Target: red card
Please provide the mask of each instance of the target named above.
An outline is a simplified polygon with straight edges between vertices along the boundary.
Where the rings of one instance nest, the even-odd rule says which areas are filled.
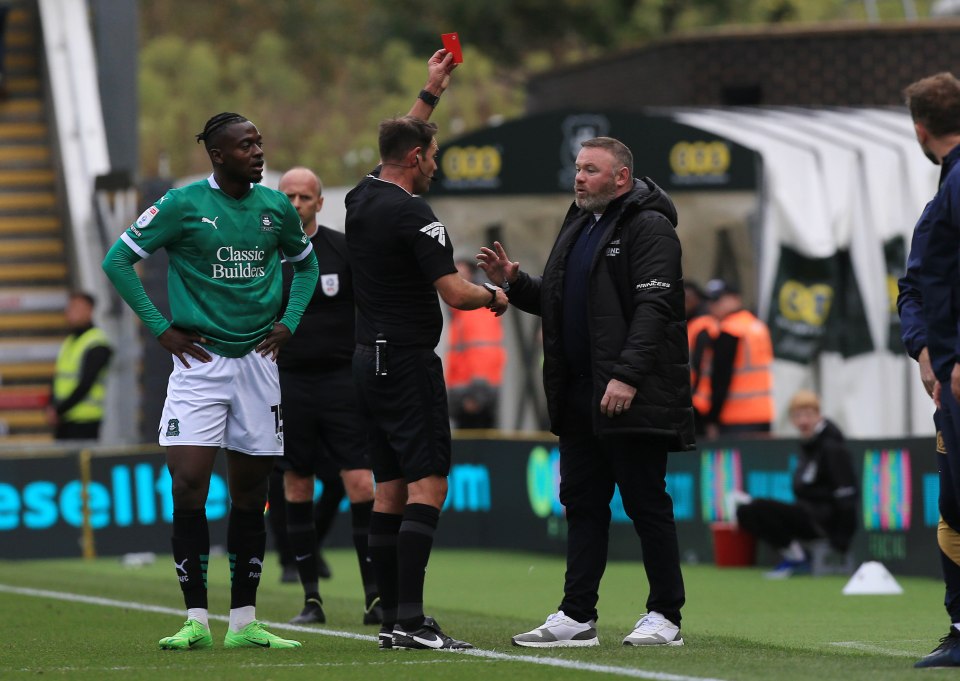
[[[449,33],[441,35],[444,48],[449,52],[453,54],[453,59],[454,63],[462,63],[463,61],[461,46],[457,33]]]

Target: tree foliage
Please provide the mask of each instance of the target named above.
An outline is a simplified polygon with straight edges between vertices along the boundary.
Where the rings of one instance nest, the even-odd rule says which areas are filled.
[[[677,33],[727,24],[833,21],[864,18],[863,2],[828,0],[452,0],[353,0],[344,3],[331,0],[217,0],[153,0],[141,3],[142,36],[140,70],[142,174],[156,176],[162,158],[174,176],[206,171],[209,166],[201,145],[191,143],[207,118],[221,111],[239,111],[257,123],[265,139],[268,164],[279,170],[298,163],[314,168],[328,184],[352,183],[376,161],[377,122],[386,117],[406,113],[425,79],[427,57],[440,47],[439,33],[458,31],[464,44],[465,63],[454,75],[454,84],[444,96],[434,116],[442,138],[523,113],[523,84],[531,73],[630,48]],[[884,18],[902,18],[902,3],[898,0],[876,0]],[[916,2],[921,14],[929,12],[930,0]]]

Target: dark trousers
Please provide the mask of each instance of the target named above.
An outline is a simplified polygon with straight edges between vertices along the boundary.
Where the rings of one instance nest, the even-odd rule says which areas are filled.
[[[635,435],[598,438],[592,432],[590,396],[592,392],[588,385],[586,390],[571,390],[568,394],[567,416],[560,439],[560,501],[565,506],[568,529],[567,567],[564,588],[564,597],[559,609],[573,619],[583,622],[597,619],[598,589],[606,566],[611,516],[610,505],[616,484],[619,488],[625,511],[632,521],[642,544],[643,563],[650,589],[646,605],[648,611],[657,611],[676,624],[680,624],[680,610],[685,601],[672,499],[666,492],[665,478],[667,461],[666,445],[662,441]]]
[[[958,434],[960,434],[960,408],[950,392],[949,382],[941,384],[941,403],[943,408],[934,413],[934,421],[938,434],[942,434],[945,452],[938,452],[937,457],[939,476],[939,511],[945,523],[953,530],[960,531],[960,467]],[[949,556],[941,550],[939,553],[945,586],[945,595],[944,604],[952,623],[960,622],[960,565],[956,563],[957,556]]]
[[[770,499],[754,499],[750,503],[737,507],[737,522],[742,529],[764,542],[778,549],[786,548],[792,541],[808,541],[826,536],[806,510],[795,504],[790,504]]]

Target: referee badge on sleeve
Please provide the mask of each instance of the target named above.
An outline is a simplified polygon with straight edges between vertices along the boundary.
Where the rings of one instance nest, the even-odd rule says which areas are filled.
[[[335,273],[333,274],[327,274],[321,275],[322,290],[326,296],[331,297],[336,296],[339,291],[339,275]]]

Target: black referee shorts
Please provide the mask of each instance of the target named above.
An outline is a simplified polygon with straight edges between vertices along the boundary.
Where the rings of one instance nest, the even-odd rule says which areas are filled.
[[[292,470],[302,475],[316,475],[322,479],[328,478],[332,470],[371,469],[371,441],[363,424],[350,365],[322,371],[283,370],[279,372],[283,418],[284,456],[278,460],[278,466],[285,470]]]
[[[432,348],[391,346],[388,351],[387,376],[374,376],[375,353],[372,346],[357,345],[353,360],[353,371],[361,405],[361,411],[373,440],[373,468],[375,480],[381,482],[402,479],[409,483],[433,475],[448,476],[451,462],[451,436],[446,392],[441,361]]]

